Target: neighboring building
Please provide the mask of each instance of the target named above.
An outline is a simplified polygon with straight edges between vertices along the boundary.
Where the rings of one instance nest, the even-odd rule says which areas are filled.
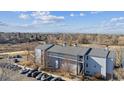
[[[122,64],[122,68],[124,68],[124,48],[122,48],[121,53],[122,51],[121,55],[123,56],[121,56]]]
[[[109,79],[107,78],[112,78],[113,76],[114,61],[115,57],[114,56],[114,52],[110,52],[109,50],[101,48],[92,48],[88,55],[86,56],[85,61],[85,74],[89,75],[93,75],[92,76],[96,74],[96,73],[100,73],[104,78]]]
[[[107,63],[106,67],[107,65],[106,70],[106,75],[107,77],[105,78],[109,79],[113,79],[113,72],[114,74],[113,70],[114,72],[115,59],[115,52],[113,51],[109,51],[109,53],[107,57]]]
[[[82,74],[83,70],[84,66],[83,68],[84,62],[84,57],[88,52],[90,48],[85,48],[70,46],[65,46],[55,45],[54,47],[50,48],[47,52],[47,63],[48,67],[55,69],[59,69],[63,70],[61,69],[65,70],[65,69],[69,71],[71,74],[76,75]]]
[[[45,63],[46,59],[45,56],[46,58],[45,54],[46,56],[46,51],[50,48],[54,46],[53,44],[43,44],[45,45],[40,45],[35,48],[35,62],[40,65],[42,66],[40,67],[45,67]]]

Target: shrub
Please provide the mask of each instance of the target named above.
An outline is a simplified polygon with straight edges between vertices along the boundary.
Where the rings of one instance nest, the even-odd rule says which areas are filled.
[[[93,76],[97,79],[102,79],[102,75],[99,73],[97,73]]]

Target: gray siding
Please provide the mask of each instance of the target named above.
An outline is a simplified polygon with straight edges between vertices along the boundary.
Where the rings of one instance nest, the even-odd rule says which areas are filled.
[[[77,65],[77,62],[76,61],[68,60],[66,59],[57,58],[57,57],[49,56],[47,57],[47,66],[48,66],[48,68],[51,68],[51,69],[61,69],[61,70],[64,69],[65,70],[65,69],[69,69],[69,72],[74,75],[77,75],[80,72],[80,65],[79,65],[80,63]],[[78,72],[77,72],[77,68],[78,68]],[[57,63],[56,62],[57,62]],[[78,66],[78,67],[77,67]]]
[[[121,49],[122,55],[121,53],[122,62],[122,66],[124,69],[124,48]]]
[[[114,59],[110,58],[108,58],[106,64],[106,69],[107,77],[108,79],[112,79],[113,77],[114,64]]]
[[[40,49],[35,49],[35,62],[37,63],[41,63],[41,57],[42,53]]]
[[[106,64],[107,62],[107,66],[106,71],[107,69],[106,73],[113,74],[114,64],[114,59],[110,58],[108,58]]]
[[[124,58],[122,58],[122,65],[124,69]]]
[[[47,63],[46,61],[47,65],[47,67],[50,68],[55,69],[59,69],[60,67],[61,62],[62,60],[58,58],[47,56],[47,61],[46,59]],[[58,63],[57,64],[57,62],[58,62]]]
[[[96,57],[88,56],[88,59],[86,56],[85,63],[86,61],[85,66],[85,73],[90,75],[94,75],[94,74],[98,73],[102,74],[105,78],[106,76],[106,58],[102,58]]]

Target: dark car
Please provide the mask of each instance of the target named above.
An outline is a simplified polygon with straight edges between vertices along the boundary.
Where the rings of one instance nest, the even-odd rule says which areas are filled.
[[[20,62],[19,59],[15,58],[17,59],[14,59],[15,64],[16,63]]]
[[[27,77],[31,77],[31,74],[36,71],[38,70],[33,69],[35,70],[30,70],[26,75]]]
[[[40,74],[36,76],[37,81],[38,80],[41,80],[41,77],[46,73],[40,73]]]
[[[13,56],[13,58],[22,58],[22,56],[20,55],[15,55],[17,56]]]
[[[17,55],[16,58],[22,58],[22,56],[21,55]]]
[[[33,72],[31,76],[35,78],[37,75],[41,73],[42,72],[36,71],[34,72]]]
[[[51,81],[65,81],[59,77],[53,77],[55,78],[51,79]]]
[[[44,81],[49,81],[54,78],[52,75],[49,75],[48,77],[43,80]]]
[[[45,74],[41,76],[41,80],[44,81],[47,77],[48,79],[49,75],[45,73]]]
[[[31,70],[27,69],[23,69],[25,70],[21,70],[20,73],[21,74],[25,74],[29,72]]]

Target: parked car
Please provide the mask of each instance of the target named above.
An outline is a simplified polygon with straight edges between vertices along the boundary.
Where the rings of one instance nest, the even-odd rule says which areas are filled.
[[[61,77],[56,77],[50,80],[53,81],[65,81],[60,78]]]
[[[27,77],[31,77],[31,74],[36,71],[37,71],[35,68],[34,70],[30,70],[26,75]]]
[[[54,78],[52,75],[49,75],[48,77],[43,80],[44,81],[49,81]]]
[[[22,58],[22,56],[21,55],[17,55],[16,58]]]
[[[41,72],[40,74],[36,76],[37,81],[38,80],[41,80],[42,75],[46,74]]]
[[[20,62],[19,59],[15,58],[14,61],[16,63]]]
[[[24,69],[23,71],[23,68],[20,72],[20,74],[25,74],[29,72],[31,70],[27,69]]]
[[[42,81],[45,80],[48,76],[49,78],[49,75],[45,73],[42,77],[41,75],[41,79]]]
[[[22,58],[22,56],[20,55],[15,55],[17,56],[13,56],[13,58]]]
[[[34,72],[33,72],[31,76],[35,78],[37,75],[41,73],[42,72],[36,71]]]

